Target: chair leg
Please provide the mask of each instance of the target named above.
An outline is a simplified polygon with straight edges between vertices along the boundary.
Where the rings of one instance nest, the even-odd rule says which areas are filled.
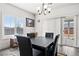
[[[57,54],[57,47],[56,50],[55,56],[57,56],[58,52]]]
[[[55,56],[57,56],[57,52],[56,50]]]

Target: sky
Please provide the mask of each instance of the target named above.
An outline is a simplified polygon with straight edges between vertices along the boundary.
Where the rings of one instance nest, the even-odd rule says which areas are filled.
[[[4,21],[4,26],[7,27],[13,27],[18,26],[22,27],[24,23],[24,20],[20,18],[18,18],[11,16],[5,16]]]

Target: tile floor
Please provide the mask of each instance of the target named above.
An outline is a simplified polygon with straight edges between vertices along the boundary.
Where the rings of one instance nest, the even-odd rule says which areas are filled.
[[[79,48],[72,47],[66,46],[58,46],[58,52],[66,56],[66,55],[69,56],[79,56]]]
[[[77,48],[66,46],[58,46],[58,56],[79,56],[79,48]],[[8,48],[10,49],[2,50],[0,52],[0,56],[19,56],[19,49],[17,48]]]

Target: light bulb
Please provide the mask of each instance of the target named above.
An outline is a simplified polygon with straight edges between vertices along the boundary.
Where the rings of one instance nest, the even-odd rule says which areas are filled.
[[[50,14],[51,8],[46,9],[48,10],[48,14],[49,12]]]
[[[41,15],[42,11],[39,11],[38,14]]]
[[[47,13],[47,11],[44,11],[44,15],[48,14]]]
[[[47,5],[44,5],[44,9],[47,9]]]
[[[38,13],[40,11],[40,7],[38,7],[37,10]]]
[[[48,11],[51,11],[51,8],[48,8]]]

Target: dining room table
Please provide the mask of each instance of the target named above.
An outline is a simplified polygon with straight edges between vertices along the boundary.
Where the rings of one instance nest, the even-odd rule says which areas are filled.
[[[41,37],[37,37],[35,38],[31,38],[31,40],[33,48],[40,50],[44,52],[44,56],[45,54],[47,57],[48,53],[48,50],[50,46],[54,44],[54,39],[52,38]]]

